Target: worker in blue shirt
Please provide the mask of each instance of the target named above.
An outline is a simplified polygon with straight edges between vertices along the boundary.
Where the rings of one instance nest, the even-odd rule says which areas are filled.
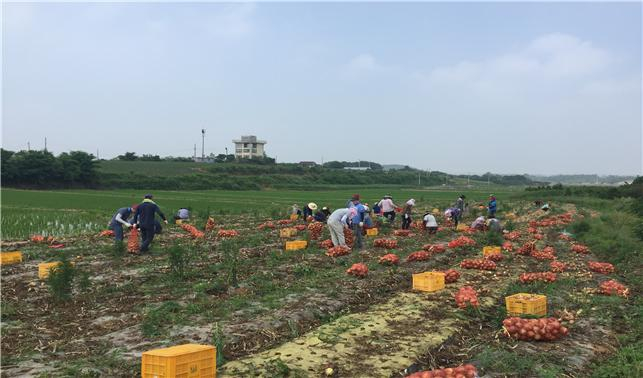
[[[146,194],[144,198],[143,203],[139,204],[134,217],[134,221],[137,227],[141,230],[142,241],[139,252],[144,253],[149,251],[149,247],[160,224],[156,225],[155,215],[158,214],[167,225],[168,222],[165,216],[161,211],[157,204],[152,200],[153,196],[150,194]]]

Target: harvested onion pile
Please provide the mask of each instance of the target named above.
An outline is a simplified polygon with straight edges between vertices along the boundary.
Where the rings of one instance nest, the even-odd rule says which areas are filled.
[[[504,255],[501,253],[494,253],[487,255],[484,257],[485,259],[490,260],[496,262],[502,261],[504,259]]]
[[[560,322],[555,318],[528,319],[524,319],[516,317],[511,317],[503,320],[503,327],[507,336],[520,340],[529,341],[554,341],[568,334],[568,329],[560,324]]]
[[[268,228],[269,229],[273,229],[275,228],[275,224],[271,221],[268,221],[263,223],[258,226],[258,229],[261,230]]]
[[[530,253],[530,256],[535,258],[539,260],[554,260],[557,258],[556,257],[550,250],[546,250],[546,248],[541,251],[539,251],[535,249]]]
[[[294,228],[298,231],[303,231],[307,229],[307,226],[302,224],[303,225],[296,225],[292,228]]]
[[[186,231],[194,238],[202,238],[206,235],[205,234],[197,229],[193,226],[189,224],[181,224],[181,228]]]
[[[464,236],[462,236],[449,242],[448,245],[449,248],[456,248],[470,246],[475,246],[476,242],[472,239],[468,237]]]
[[[509,252],[513,251],[513,244],[509,241],[507,241],[502,244],[502,249]]]
[[[411,253],[407,258],[406,262],[419,261],[424,261],[429,259],[431,255],[429,252],[425,251],[418,251]]]
[[[461,287],[458,292],[454,295],[456,303],[459,308],[464,309],[469,305],[477,308],[479,305],[477,293],[473,288],[469,286]]]
[[[319,243],[321,248],[323,248],[328,249],[333,247],[333,243],[331,239],[327,239]]]
[[[629,289],[625,286],[615,280],[611,280],[600,283],[600,293],[606,295],[618,295],[626,297],[629,295]]]
[[[528,229],[528,233],[537,234],[539,232],[537,228],[533,227],[529,227]]]
[[[571,251],[581,254],[589,254],[589,249],[587,246],[580,244],[573,244],[571,248]]]
[[[410,235],[411,231],[409,230],[394,230],[394,236],[403,236],[405,237]]]
[[[536,234],[535,233],[534,238],[538,240],[541,240],[545,237],[541,234]]]
[[[529,242],[522,245],[516,252],[517,254],[526,256],[531,255],[531,254],[535,249],[535,245],[533,242]]]
[[[537,281],[550,282],[555,282],[557,277],[555,273],[551,272],[536,272],[534,273],[522,273],[519,278],[522,283],[528,283]]]
[[[281,219],[283,220],[279,220],[276,222],[280,225],[285,225],[293,223],[293,220],[287,219]]]
[[[447,250],[444,244],[425,244],[422,248],[423,250],[434,253],[443,253]]]
[[[205,230],[207,231],[211,231],[213,230],[215,226],[215,222],[213,218],[209,216],[205,226]]]
[[[557,237],[562,240],[571,241],[572,239],[569,235],[563,234],[561,234]]]
[[[388,249],[393,249],[398,247],[398,245],[397,240],[393,239],[375,239],[374,242],[374,247],[378,247]]]
[[[308,230],[310,233],[310,237],[312,240],[316,240],[320,238],[323,231],[324,225],[323,223],[317,222],[313,222],[308,225]]]
[[[459,272],[453,269],[449,269],[445,271],[444,270],[445,276],[445,283],[452,283],[456,282],[459,278],[460,276]]]
[[[138,229],[134,227],[133,227],[130,232],[128,239],[127,246],[127,250],[129,253],[133,253],[138,254],[140,249],[138,235]]]
[[[565,271],[566,269],[566,264],[562,262],[556,261],[554,261],[550,263],[550,269],[552,272],[561,273]]]
[[[99,234],[100,237],[104,237],[106,236],[111,237],[115,235],[113,230],[103,230],[105,231],[101,231]]]
[[[353,245],[354,237],[352,230],[349,228],[344,228],[343,233],[344,233],[345,243],[350,247],[354,246]]]
[[[379,259],[379,263],[385,265],[395,265],[399,264],[399,257],[396,255],[391,253],[383,256]]]
[[[614,272],[614,267],[612,264],[608,263],[604,263],[592,261],[591,260],[588,264],[589,269],[594,272],[604,274],[609,274]]]
[[[504,238],[511,241],[516,240],[521,237],[521,233],[518,231],[513,231],[504,235]]]
[[[345,246],[335,246],[337,247],[332,247],[327,250],[326,255],[332,257],[337,257],[347,255],[349,254],[351,250],[349,247]]]
[[[496,266],[495,262],[485,259],[466,259],[461,262],[460,267],[466,269],[492,270],[496,270]]]
[[[239,235],[239,233],[235,230],[224,230],[222,229],[218,231],[217,236],[220,237],[224,238],[231,237],[235,237]]]
[[[477,371],[474,365],[467,364],[452,368],[438,369],[429,371],[425,371],[417,372],[407,376],[406,378],[472,378],[477,377]]]
[[[362,263],[356,263],[351,266],[346,272],[347,274],[354,275],[358,277],[362,278],[366,276],[368,272],[368,269],[366,265]]]

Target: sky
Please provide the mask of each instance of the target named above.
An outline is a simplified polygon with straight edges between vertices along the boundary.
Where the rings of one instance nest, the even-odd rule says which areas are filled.
[[[206,129],[205,152],[217,154],[233,150],[232,139],[249,134],[268,141],[265,152],[279,162],[365,160],[454,173],[555,174],[586,173],[611,174],[642,174],[641,3],[188,3],[3,3],[2,10],[2,147],[10,150],[43,149],[46,136],[48,151],[84,150],[108,159],[128,151],[165,156],[192,156],[195,143],[201,152],[201,128]]]

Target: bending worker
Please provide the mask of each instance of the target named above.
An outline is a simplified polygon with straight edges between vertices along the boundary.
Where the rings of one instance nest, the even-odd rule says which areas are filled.
[[[348,228],[347,220],[357,215],[357,211],[354,207],[352,208],[341,208],[334,211],[328,218],[327,224],[330,232],[332,242],[334,246],[346,246],[344,235],[344,229]]]
[[[123,241],[123,226],[128,228],[133,225],[128,221],[129,219],[137,209],[138,205],[134,205],[130,207],[119,208],[116,213],[112,218],[109,224],[108,223],[108,228],[114,231],[115,241]]]
[[[165,216],[161,211],[157,204],[152,200],[153,196],[150,194],[146,194],[142,203],[138,207],[134,218],[137,227],[141,230],[142,241],[139,252],[144,253],[149,251],[149,247],[154,237],[156,231],[155,216],[157,212],[167,225],[168,222]]]

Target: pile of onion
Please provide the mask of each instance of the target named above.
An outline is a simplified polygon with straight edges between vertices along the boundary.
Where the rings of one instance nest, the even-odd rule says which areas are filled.
[[[447,246],[450,248],[456,248],[470,246],[475,246],[476,242],[472,239],[468,237],[465,236],[461,236],[449,242]]]
[[[608,280],[600,284],[600,293],[606,295],[618,295],[626,297],[629,295],[629,289],[625,286],[615,280]]]
[[[285,225],[293,223],[293,220],[287,219],[281,219],[283,220],[279,220],[276,222],[280,225]]]
[[[496,262],[502,261],[504,259],[504,255],[501,253],[491,253],[493,254],[489,254],[484,257],[486,259]]]
[[[319,244],[321,248],[323,248],[328,249],[333,247],[333,243],[331,239],[327,239],[325,240],[324,240]]]
[[[239,235],[238,231],[234,230],[224,230],[222,229],[217,232],[217,236],[220,237],[224,238],[233,237],[239,236]]]
[[[589,249],[587,246],[580,244],[573,244],[571,248],[571,251],[581,254],[589,254]]]
[[[312,240],[316,240],[320,238],[323,231],[324,225],[323,223],[318,222],[314,222],[309,224],[307,228],[310,233],[310,239]]]
[[[477,293],[473,288],[469,286],[461,287],[458,292],[454,295],[456,303],[459,308],[463,309],[470,305],[477,308],[479,305]]]
[[[452,368],[448,368],[417,372],[407,376],[406,378],[472,378],[477,377],[477,371],[474,365],[467,364]]]
[[[101,231],[99,234],[100,237],[106,237],[104,236],[110,237],[114,236],[114,231],[112,230],[103,230],[105,231]]]
[[[528,242],[524,244],[516,251],[517,254],[522,255],[529,256],[535,249],[535,243],[532,242]]]
[[[556,256],[549,250],[543,249],[541,252],[535,249],[531,251],[530,256],[535,258],[539,260],[555,260]]]
[[[459,272],[453,269],[449,269],[445,271],[444,270],[445,276],[445,283],[452,283],[456,282],[459,278],[460,276]]]
[[[362,263],[356,263],[351,266],[346,272],[347,274],[352,275],[362,278],[366,276],[368,272],[368,269],[366,265]]]
[[[374,247],[378,247],[388,249],[392,249],[397,248],[398,245],[397,240],[393,239],[375,239],[374,242]]]
[[[390,253],[383,256],[379,259],[379,263],[383,265],[398,265],[399,263],[399,258],[396,254]]]
[[[213,218],[209,216],[205,226],[205,230],[208,231],[212,231],[215,227],[215,222]]]
[[[430,252],[424,251],[417,251],[412,253],[408,256],[406,260],[407,262],[418,261],[423,261],[428,260],[431,256]]]
[[[189,224],[181,224],[181,228],[186,231],[194,238],[202,238],[206,235],[205,234],[197,229],[193,226]]]
[[[518,231],[513,231],[504,235],[504,238],[511,241],[519,239],[521,237],[521,233]]]
[[[434,253],[443,253],[447,250],[444,244],[425,244],[422,248],[423,250]]]
[[[517,317],[511,317],[503,320],[503,327],[505,331],[505,334],[512,338],[525,341],[554,341],[568,334],[568,329],[562,325],[556,318],[524,319]]]
[[[511,252],[513,251],[513,244],[509,241],[505,241],[502,245],[502,249],[506,251]]]
[[[138,233],[138,229],[134,227],[132,227],[128,238],[127,247],[127,251],[130,253],[134,253],[138,254],[139,252],[139,244]]]
[[[535,272],[533,273],[522,273],[519,278],[522,283],[528,283],[536,281],[551,282],[555,282],[557,277],[556,273],[550,272]]]
[[[403,236],[405,237],[410,235],[411,231],[409,230],[394,230],[394,236]]]
[[[552,261],[550,264],[550,269],[552,272],[561,273],[565,271],[566,269],[566,264],[562,262],[558,261]]]
[[[350,247],[354,246],[353,245],[354,237],[352,230],[349,228],[344,228],[343,233],[344,233],[345,243]]]
[[[613,265],[609,263],[604,263],[592,261],[591,261],[589,262],[588,263],[588,268],[592,271],[598,273],[604,274],[608,274],[613,273],[615,269]]]
[[[327,250],[326,255],[330,257],[337,257],[347,255],[351,252],[351,248],[348,247],[339,245],[341,246],[332,247]]]
[[[275,228],[275,224],[271,221],[268,221],[263,223],[258,226],[258,229],[261,230],[268,228],[269,229],[273,229]]]
[[[302,225],[295,225],[294,228],[298,231],[303,231],[307,229],[307,225],[306,225],[300,224]]]
[[[466,259],[461,262],[460,267],[463,268],[468,269],[491,270],[496,270],[496,266],[495,262],[485,259]]]

